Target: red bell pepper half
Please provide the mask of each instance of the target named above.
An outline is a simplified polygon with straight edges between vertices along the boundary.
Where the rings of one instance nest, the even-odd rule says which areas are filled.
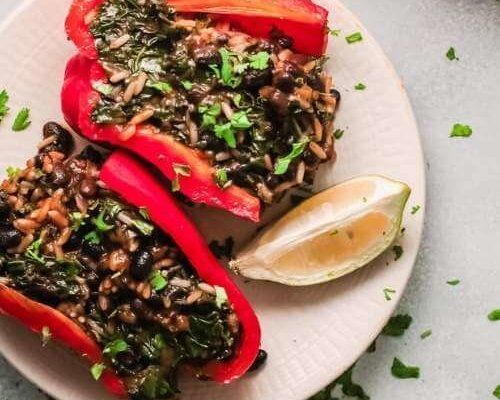
[[[179,179],[181,193],[196,203],[201,203],[227,210],[240,217],[258,222],[260,217],[260,200],[243,189],[234,185],[225,189],[219,188],[214,179],[215,171],[205,158],[201,152],[184,145],[168,135],[159,133],[157,129],[147,124],[137,126],[136,133],[126,141],[121,138],[124,126],[116,125],[99,125],[92,120],[92,113],[100,98],[100,94],[92,88],[96,85],[108,81],[105,73],[100,64],[96,61],[77,55],[70,60],[67,67],[61,98],[63,112],[68,123],[89,140],[108,144],[130,150],[154,165],[170,180]],[[189,176],[177,176],[174,169],[175,165],[188,165],[190,170]]]
[[[189,13],[208,13],[217,18],[231,22],[244,32],[256,37],[268,37],[274,28],[293,39],[294,49],[298,52],[309,55],[320,56],[324,53],[328,40],[327,27],[328,11],[309,0],[173,0],[167,0],[168,4],[175,8],[178,12]],[[105,0],[74,0],[66,21],[66,29],[68,36],[75,44],[81,53],[90,58],[97,58],[98,54],[94,46],[94,41],[88,27],[99,7]]]
[[[209,363],[198,373],[219,383],[228,383],[246,373],[253,363],[259,351],[261,336],[259,322],[249,303],[210,251],[203,238],[166,189],[153,176],[145,167],[132,157],[122,152],[117,152],[110,156],[102,168],[100,178],[109,188],[133,205],[146,208],[152,220],[177,243],[179,247],[186,255],[202,280],[224,288],[241,324],[241,334],[235,354],[229,361]],[[31,330],[40,333],[45,326],[50,330],[52,337],[64,344],[93,363],[103,362],[102,352],[99,346],[75,323],[57,310],[29,299],[13,289],[0,284],[0,313],[15,318]],[[127,393],[124,383],[114,372],[107,370],[100,379],[109,392],[120,397],[125,397]]]
[[[130,156],[123,152],[117,151],[108,158],[101,171],[100,178],[111,190],[119,194],[131,204],[137,207],[146,208],[151,218],[159,228],[168,233],[188,258],[201,279],[212,285],[217,285],[225,288],[229,300],[238,316],[242,329],[237,351],[235,356],[226,362],[212,363],[201,372],[219,383],[227,383],[243,375],[250,367],[254,361],[259,351],[261,334],[258,319],[249,303],[209,249],[204,239],[195,226],[187,217],[171,195],[140,163]]]
[[[57,340],[84,357],[93,364],[102,362],[102,352],[99,346],[75,323],[57,310],[43,304],[31,300],[20,293],[0,283],[0,314],[9,316],[17,320],[34,332],[41,333],[45,326],[49,329],[53,339]],[[110,393],[119,397],[124,397],[128,394],[121,379],[110,370],[106,370],[101,377],[100,380]]]

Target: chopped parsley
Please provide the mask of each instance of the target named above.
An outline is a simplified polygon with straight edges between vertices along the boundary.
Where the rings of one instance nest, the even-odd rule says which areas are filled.
[[[450,137],[470,137],[473,133],[472,129],[469,125],[465,125],[458,123],[457,123],[453,125],[452,130],[450,133]]]
[[[403,255],[404,251],[402,247],[403,246],[398,245],[394,245],[392,248],[393,253],[394,251],[394,257],[395,255],[394,261],[397,261]]]
[[[162,290],[166,287],[168,282],[167,281],[163,276],[160,271],[154,271],[156,272],[152,273],[149,280],[152,288],[157,292],[161,291]]]
[[[116,357],[119,353],[127,351],[129,347],[127,343],[123,340],[121,339],[117,339],[113,341],[108,343],[104,348],[103,353],[107,355],[108,355],[111,360],[115,360]]]
[[[446,283],[449,285],[454,286],[458,285],[461,281],[458,279],[454,279],[452,280],[448,280]]]
[[[252,55],[249,56],[249,60],[250,62],[249,64],[252,69],[261,70],[267,69],[270,56],[269,52],[261,51],[256,54]]]
[[[403,335],[405,331],[409,328],[413,320],[411,316],[406,314],[400,314],[390,318],[389,322],[387,324],[384,328],[382,332],[384,335],[398,337]]]
[[[328,31],[330,35],[337,37],[340,35],[341,29],[335,29],[329,28]]]
[[[149,221],[151,220],[148,209],[145,207],[140,207],[139,209],[139,213],[145,220]]]
[[[215,286],[215,293],[216,297],[215,301],[218,308],[221,308],[224,304],[228,302],[228,297],[226,291],[223,287],[217,286]]]
[[[18,113],[16,117],[12,126],[12,130],[16,132],[22,131],[29,127],[31,123],[30,118],[30,110],[27,108],[22,108]]]
[[[231,126],[236,129],[246,129],[250,128],[253,124],[253,123],[249,121],[247,113],[244,111],[239,111],[235,113],[234,113],[231,118]]]
[[[491,321],[500,321],[500,309],[493,309],[488,315],[488,319]]]
[[[105,219],[106,209],[102,209],[97,218],[92,218],[92,222],[96,228],[97,232],[100,234],[108,231],[113,229],[115,225],[109,224],[105,221]]]
[[[45,259],[41,253],[41,249],[42,240],[40,236],[37,240],[33,241],[31,245],[26,249],[25,253],[26,257],[27,257],[37,262],[42,264],[45,263]]]
[[[186,80],[182,80],[181,83],[185,90],[189,90],[188,91],[192,89],[193,85],[194,84],[190,81]]]
[[[81,226],[85,225],[85,217],[87,217],[80,212],[73,212],[69,214],[69,215],[71,223],[71,228],[74,232],[79,230]]]
[[[356,91],[357,90],[361,91],[365,90],[367,86],[364,84],[360,82],[361,83],[357,83],[354,87]]]
[[[450,47],[446,53],[446,57],[451,61],[456,60],[458,61],[459,59],[456,55],[455,49],[452,47]]]
[[[97,83],[93,85],[92,84],[93,89],[102,94],[106,96],[109,96],[113,91],[113,86],[110,84],[101,83]]]
[[[236,148],[236,141],[234,133],[234,130],[231,124],[231,122],[227,122],[229,123],[215,125],[214,127],[214,131],[216,136],[217,137],[224,140],[230,148]]]
[[[165,82],[161,82],[159,81],[151,84],[149,85],[153,88],[163,93],[168,93],[172,91],[172,87],[169,83]]]
[[[202,128],[211,127],[215,125],[217,121],[215,120],[219,117],[221,113],[221,105],[217,103],[210,106],[202,105],[198,106],[198,111],[202,116]]]
[[[338,229],[336,229],[329,234],[331,235],[337,235],[339,233]]]
[[[10,110],[7,104],[9,100],[9,96],[6,90],[5,89],[0,92],[0,123]]]
[[[395,294],[396,292],[397,291],[391,288],[384,288],[383,291],[385,299],[388,301],[392,300],[392,294]]]
[[[415,366],[408,366],[395,357],[391,368],[391,372],[394,377],[401,379],[412,379],[410,378],[416,379],[420,377],[420,368]]]
[[[106,368],[106,366],[102,363],[97,363],[93,365],[90,370],[92,376],[96,381],[100,379],[102,375]]]
[[[84,240],[85,240],[93,244],[99,244],[101,241],[101,235],[96,231],[92,231],[85,235]]]
[[[7,173],[9,179],[12,180],[18,177],[21,172],[21,169],[17,167],[8,166],[6,169],[6,173]]]
[[[49,327],[47,326],[43,326],[41,332],[42,342],[42,346],[45,347],[50,341],[52,337],[52,334]]]
[[[275,167],[274,174],[279,175],[285,174],[287,171],[291,162],[300,156],[303,152],[308,144],[308,140],[302,140],[304,141],[293,143],[292,145],[292,149],[289,154],[283,157],[278,157]]]
[[[420,205],[416,205],[412,207],[411,212],[412,215],[416,214],[420,209],[421,207]]]
[[[217,168],[215,172],[215,180],[218,186],[222,188],[225,186],[228,181],[227,171],[226,168]]]
[[[180,182],[179,178],[180,176],[189,177],[191,174],[191,170],[190,166],[186,165],[178,164],[173,164],[173,168],[175,175],[174,179],[172,181],[172,192],[176,192],[180,190]]]
[[[343,136],[344,132],[344,130],[338,129],[336,129],[333,134],[333,135],[337,140],[341,138]]]
[[[421,333],[420,337],[422,340],[427,338],[428,337],[432,335],[432,330],[430,329],[429,329],[425,330],[425,331]]]
[[[220,69],[215,65],[211,65],[210,67],[214,72],[218,79],[220,79],[224,85],[234,88],[238,87],[241,83],[242,79],[238,74],[242,74],[248,66],[248,63],[243,63],[241,60],[241,56],[236,53],[231,52],[225,48],[220,48],[219,52],[221,56],[221,64]]]
[[[498,385],[494,390],[492,393],[497,399],[500,399],[500,385]]]
[[[345,37],[346,41],[350,44],[364,40],[363,39],[362,35],[360,32],[356,32],[352,34]]]
[[[337,384],[342,386],[342,393],[348,396],[355,397],[360,400],[369,400],[370,398],[365,392],[363,388],[358,384],[354,383],[352,380],[352,375],[354,366],[351,367],[335,381]]]

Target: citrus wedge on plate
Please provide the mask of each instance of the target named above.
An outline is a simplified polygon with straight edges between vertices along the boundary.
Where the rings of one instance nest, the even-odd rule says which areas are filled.
[[[230,262],[230,266],[233,271],[248,278],[273,281],[288,285],[299,286],[316,284],[335,279],[347,274],[367,264],[389,247],[399,233],[404,208],[410,193],[410,188],[405,184],[382,176],[370,175],[349,180],[317,194],[302,203],[265,229]]]

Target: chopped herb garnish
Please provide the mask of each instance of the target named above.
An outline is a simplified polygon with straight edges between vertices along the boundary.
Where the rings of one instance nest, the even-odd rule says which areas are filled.
[[[488,315],[488,319],[491,321],[500,321],[500,309],[493,309]]]
[[[253,123],[249,121],[247,113],[244,111],[238,111],[233,114],[231,118],[231,126],[236,129],[246,129],[250,128],[253,124]]]
[[[494,390],[492,393],[497,399],[500,399],[500,385],[498,385]]]
[[[192,89],[193,85],[194,84],[190,81],[186,80],[182,80],[181,83],[184,88],[184,89],[188,90],[188,91]]]
[[[160,271],[156,271],[151,275],[149,280],[152,288],[157,292],[162,290],[166,287],[168,282],[167,281],[163,276]]]
[[[107,355],[108,355],[111,360],[115,360],[116,356],[120,353],[125,351],[128,350],[129,346],[128,345],[125,341],[121,339],[118,339],[108,343],[104,348],[103,353]]]
[[[12,126],[12,130],[16,132],[22,131],[29,127],[31,123],[30,119],[29,121],[30,115],[30,110],[27,108],[22,108],[17,115]]]
[[[394,245],[392,248],[392,252],[393,251],[395,256],[394,261],[397,261],[403,255],[404,251],[402,247],[403,246],[398,245]]]
[[[93,365],[90,370],[91,374],[96,381],[100,379],[106,367],[103,363],[97,363]]]
[[[356,32],[352,34],[345,37],[346,41],[350,44],[364,40],[363,39],[362,35],[360,32]]]
[[[230,148],[236,148],[236,141],[233,128],[231,122],[227,122],[229,123],[215,125],[214,127],[214,131],[216,136],[217,137],[224,140]]]
[[[360,400],[369,400],[370,398],[365,392],[363,388],[358,384],[354,383],[352,380],[352,376],[354,365],[349,369],[336,380],[335,383],[342,386],[342,393],[348,396],[355,397]]]
[[[420,336],[422,340],[427,338],[428,337],[432,335],[432,330],[430,329],[428,329],[423,332],[422,332]]]
[[[30,246],[26,249],[25,253],[26,257],[43,264],[45,261],[45,259],[41,253],[41,250],[42,240],[40,236],[38,239],[32,242]]]
[[[341,32],[341,29],[335,29],[329,28],[329,34],[336,37],[339,36],[340,32]]]
[[[87,217],[80,212],[73,212],[69,214],[69,215],[71,223],[71,228],[74,232],[79,230],[81,226],[85,225],[85,218]]]
[[[461,281],[458,279],[452,279],[454,280],[450,280],[446,282],[449,285],[454,286],[458,285]]]
[[[450,61],[457,60],[458,62],[459,58],[455,56],[457,55],[456,54],[455,49],[452,47],[450,47],[447,52],[446,55],[446,56]]]
[[[406,314],[404,315],[400,314],[390,318],[389,322],[387,324],[384,328],[382,332],[385,335],[397,337],[402,336],[407,329],[408,329],[412,322],[412,317]]]
[[[359,83],[354,86],[355,90],[361,90],[359,91],[365,90],[367,86],[364,84],[360,82],[361,83]]]
[[[220,308],[228,301],[228,297],[226,291],[223,287],[217,286],[215,286],[215,291],[216,299],[215,299],[217,307]]]
[[[250,66],[253,69],[262,70],[267,69],[270,56],[270,54],[264,51],[261,51],[256,54],[252,55],[249,56]]]
[[[459,123],[455,123],[457,124],[454,124],[452,130],[450,134],[450,137],[469,137],[471,136],[473,132],[470,126],[468,125],[464,125]]]
[[[221,113],[221,105],[217,103],[210,106],[201,105],[198,108],[199,113],[202,115],[202,128],[211,127],[215,125],[217,117],[219,117]]]
[[[218,186],[222,188],[225,186],[228,181],[227,171],[226,168],[217,168],[215,172],[215,180]]]
[[[391,288],[384,288],[383,291],[385,299],[388,301],[392,300],[392,296],[391,295],[396,293],[396,290],[395,290]]]
[[[292,149],[289,154],[283,157],[278,158],[275,167],[274,174],[281,175],[286,173],[291,162],[300,156],[308,145],[308,140],[303,140],[303,141],[292,144]]]
[[[42,342],[42,346],[45,347],[50,341],[52,337],[52,335],[49,327],[47,326],[43,326],[41,332]]]
[[[85,235],[84,240],[85,240],[93,244],[99,244],[101,241],[101,235],[96,231],[92,231]]]
[[[102,209],[97,218],[92,218],[92,222],[96,228],[97,232],[102,233],[106,232],[113,229],[115,225],[109,224],[105,221],[105,219],[106,209]]]
[[[331,235],[337,235],[339,233],[338,229],[336,229],[329,234]]]
[[[6,90],[5,89],[0,92],[0,123],[10,110],[7,104],[9,100],[9,96]]]
[[[363,197],[362,200],[365,204],[367,201],[368,201],[366,197]]]
[[[215,72],[217,77],[222,80],[222,83],[232,88],[235,88],[241,84],[241,77],[235,75],[236,71],[240,73],[244,71],[249,64],[242,63],[235,57],[231,57],[235,54],[231,52],[224,48],[220,48],[219,51],[222,60],[220,70],[218,70],[216,66],[211,66],[212,70]]]
[[[99,83],[98,83],[93,85],[93,89],[102,94],[106,96],[109,96],[113,91],[113,87],[111,84]]]
[[[148,209],[144,207],[140,207],[139,209],[139,213],[145,220],[149,221],[151,220]]]
[[[169,83],[165,82],[154,82],[150,84],[151,87],[163,93],[168,93],[172,91],[172,87]]]
[[[152,234],[154,230],[154,226],[148,222],[145,221],[141,219],[133,219],[133,224],[142,234],[146,236],[150,236]]]
[[[411,212],[412,215],[416,214],[420,209],[421,207],[420,205],[416,205],[412,207]]]
[[[391,368],[391,372],[394,377],[401,379],[408,379],[412,378],[415,379],[420,377],[420,368],[415,366],[408,366],[395,357]]]
[[[174,179],[172,181],[172,192],[176,192],[180,190],[180,182],[179,178],[180,176],[189,177],[191,174],[191,170],[190,166],[186,165],[178,164],[173,164],[173,168],[175,175]]]
[[[21,169],[17,167],[8,166],[6,169],[6,173],[7,173],[9,179],[12,180],[18,177],[21,172]]]
[[[337,140],[341,138],[343,136],[344,132],[344,130],[338,129],[336,129],[333,134],[333,135]]]

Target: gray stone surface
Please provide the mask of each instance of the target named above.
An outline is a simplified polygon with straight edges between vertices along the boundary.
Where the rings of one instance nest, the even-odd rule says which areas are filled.
[[[500,385],[500,324],[488,321],[486,316],[491,309],[500,307],[500,247],[499,242],[500,206],[500,2],[495,0],[344,0],[360,18],[379,42],[394,64],[408,91],[418,120],[428,167],[428,205],[424,238],[414,275],[399,310],[413,315],[414,323],[403,338],[380,337],[376,352],[362,357],[353,375],[375,400],[415,400],[419,399],[472,400],[494,399],[491,393],[496,385]],[[40,392],[0,359],[0,400],[14,399],[37,400],[46,398]],[[393,378],[389,371],[393,356],[399,356],[405,363],[421,366],[421,379],[404,381]],[[456,122],[469,124],[475,132],[469,139],[449,138],[450,128]],[[4,18],[18,0],[0,0],[0,18]],[[450,46],[455,47],[460,61],[450,61],[444,56]],[[433,335],[424,340],[420,340],[420,332],[432,328]],[[455,278],[462,280],[458,286],[448,286],[445,281]]]

